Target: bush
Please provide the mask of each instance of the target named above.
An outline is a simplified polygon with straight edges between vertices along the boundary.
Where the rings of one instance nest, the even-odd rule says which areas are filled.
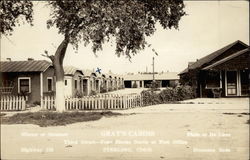
[[[142,96],[144,106],[145,105],[151,105],[167,103],[171,103],[188,99],[194,98],[194,90],[189,86],[177,86],[179,87],[172,88],[168,87],[160,92],[161,93],[156,93],[151,90],[147,91],[142,91]]]
[[[151,105],[160,104],[161,102],[159,95],[159,94],[156,93],[151,90],[145,90],[141,92],[142,97],[143,105],[148,106],[146,105]]]
[[[153,91],[161,90],[159,89],[160,87],[160,82],[156,81],[153,81],[153,83],[152,81],[150,85],[149,83],[149,88]]]

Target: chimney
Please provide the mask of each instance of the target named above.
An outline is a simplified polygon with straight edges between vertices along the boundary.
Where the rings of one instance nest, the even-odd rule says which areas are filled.
[[[9,61],[11,61],[11,58],[5,58]]]
[[[26,59],[29,61],[33,61],[35,59],[31,58]]]

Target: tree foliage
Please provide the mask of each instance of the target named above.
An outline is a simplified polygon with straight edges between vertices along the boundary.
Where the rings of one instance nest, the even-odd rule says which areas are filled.
[[[70,43],[77,47],[82,40],[85,45],[92,43],[92,50],[95,52],[102,49],[103,43],[110,40],[112,36],[115,38],[116,48],[116,53],[118,56],[123,55],[130,57],[135,54],[140,50],[144,49],[147,44],[144,37],[150,36],[156,31],[156,23],[159,22],[164,29],[169,29],[173,28],[178,29],[179,20],[185,15],[183,0],[159,0],[155,1],[151,0],[63,0],[65,1],[58,0],[54,0],[49,2],[52,7],[51,19],[46,22],[48,27],[56,26],[59,30],[59,33],[69,36]]]
[[[6,35],[11,34],[11,33],[16,25],[20,25],[20,20],[22,20],[24,18],[23,22],[26,21],[32,25],[33,17],[33,5],[31,1],[25,0],[0,0],[0,33]]]

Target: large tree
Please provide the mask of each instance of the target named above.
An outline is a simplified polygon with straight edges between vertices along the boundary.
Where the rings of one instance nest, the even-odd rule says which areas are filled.
[[[21,0],[0,0],[0,34],[9,35],[11,35],[11,33],[16,25],[20,25],[20,21],[23,19],[29,23],[32,24],[33,18],[32,13],[33,15],[33,5],[31,1],[25,0],[19,1]]]
[[[48,2],[51,7],[51,17],[47,22],[48,28],[55,26],[64,37],[57,49],[55,55],[50,56],[54,66],[56,75],[56,109],[59,111],[64,111],[65,109],[63,89],[64,87],[64,78],[63,61],[68,45],[71,44],[77,49],[79,44],[87,45],[91,43],[93,52],[95,52],[102,49],[102,45],[110,40],[114,40],[116,44],[116,48],[115,52],[118,56],[123,55],[130,57],[146,47],[147,45],[145,38],[152,35],[156,30],[156,23],[159,23],[165,29],[169,29],[173,28],[178,29],[178,25],[181,17],[185,15],[183,0],[101,0],[54,0]]]

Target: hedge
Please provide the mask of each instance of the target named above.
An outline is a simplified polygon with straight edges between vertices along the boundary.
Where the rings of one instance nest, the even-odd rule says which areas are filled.
[[[151,90],[141,91],[143,104],[145,106],[149,105],[162,104],[167,103],[171,103],[188,99],[194,98],[195,96],[194,91],[192,88],[192,87],[186,85],[184,86],[178,86],[174,88],[167,87],[167,88],[158,93],[155,92]]]

